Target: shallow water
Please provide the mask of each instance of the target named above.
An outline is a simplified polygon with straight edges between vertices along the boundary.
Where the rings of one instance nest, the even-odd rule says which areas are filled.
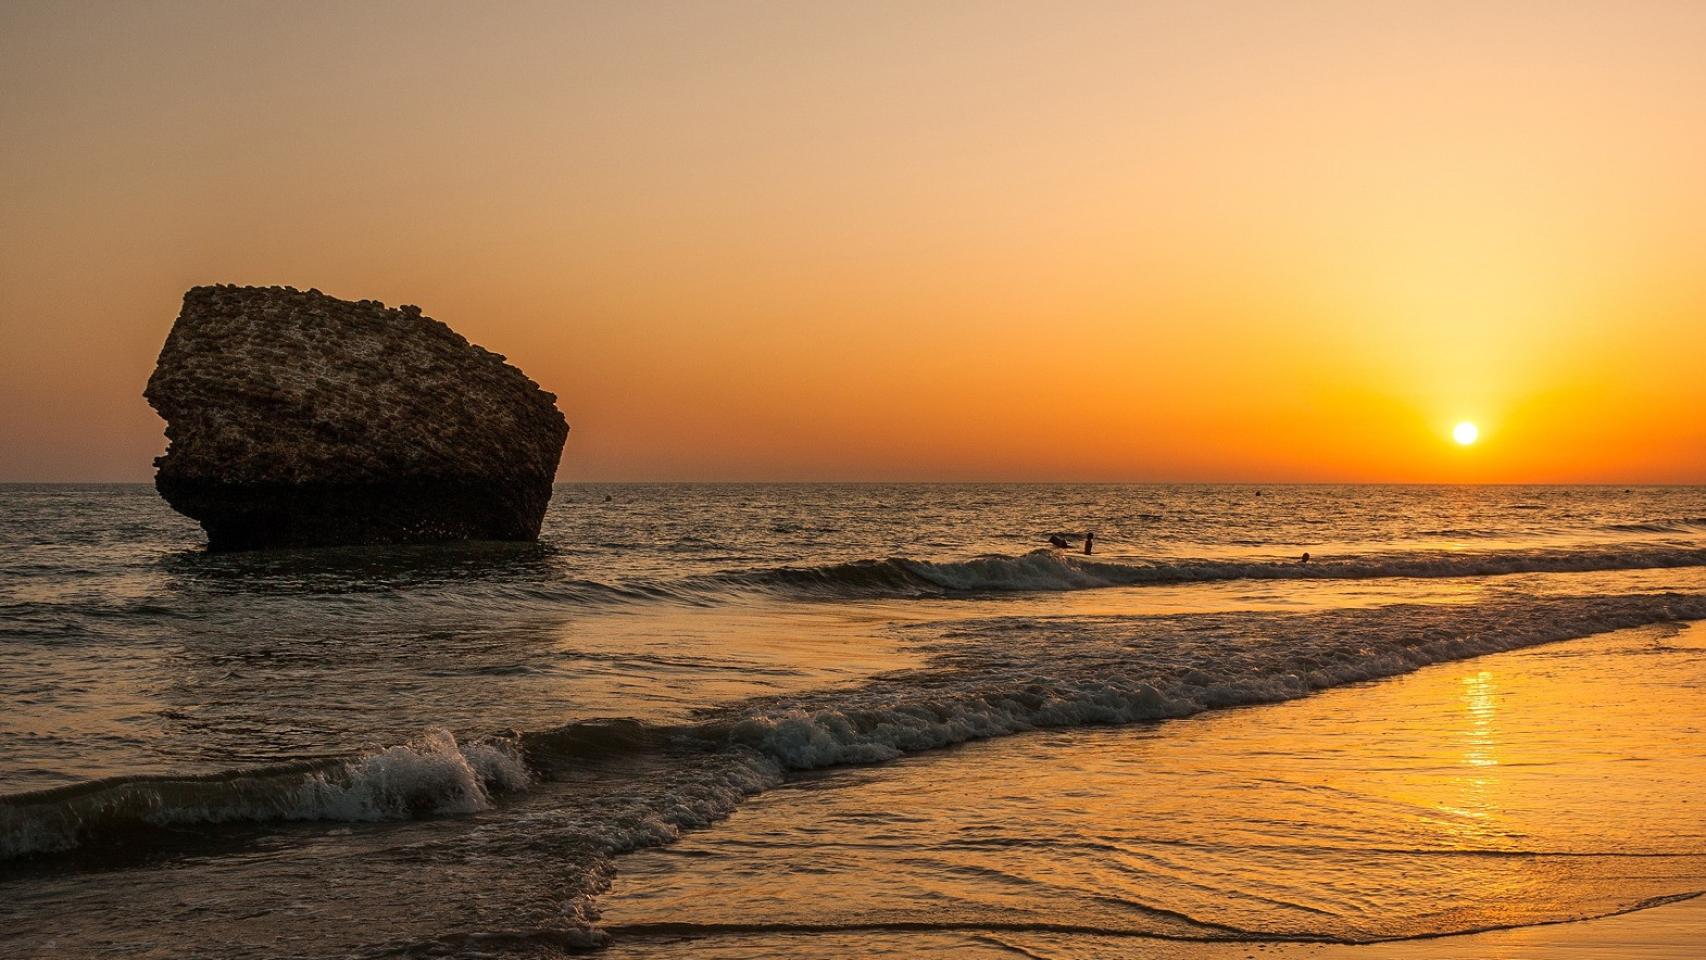
[[[607,942],[632,950],[799,950],[727,926],[845,923],[852,931],[808,931],[812,949],[847,941],[863,952],[993,936],[990,917],[1074,918],[1080,933],[1366,940],[1580,916],[1684,891],[1698,880],[1700,814],[1628,791],[1697,781],[1698,650],[1670,625],[1706,616],[1706,489],[998,486],[568,486],[559,487],[542,543],[208,556],[195,528],[143,487],[0,487],[0,768],[0,929],[23,955],[284,956],[558,951]],[[1439,817],[1439,777],[1463,756],[1464,688],[1427,678],[1475,676],[1489,663],[1517,663],[1480,702],[1504,705],[1491,746],[1543,760],[1486,764],[1525,793],[1478,818]],[[1616,844],[1674,843],[1610,880],[1591,854],[1630,806],[1644,818]],[[1415,853],[1479,823],[1483,845],[1519,835],[1563,845],[1529,850]],[[1096,556],[1038,549],[1052,532],[1073,537],[1096,530]],[[947,933],[905,920],[947,904],[963,921]],[[963,848],[969,796],[989,845]],[[1493,879],[1521,892],[1501,901],[1464,891]],[[1324,840],[1301,853],[1276,834],[1274,824]],[[1332,777],[1368,785],[1369,796],[1322,789]]]
[[[748,803],[717,828],[627,859],[607,900],[604,921],[625,955],[779,957],[867,955],[897,941],[968,949],[972,955],[1150,956],[1157,944],[1149,939],[1362,942],[1608,914],[1706,887],[1706,816],[1696,789],[1706,773],[1706,714],[1697,709],[1706,681],[1706,629],[1661,625],[1431,667],[1382,684],[1338,688],[1303,701],[1228,711],[1183,723],[1041,732],[967,745],[949,752],[801,778]]]

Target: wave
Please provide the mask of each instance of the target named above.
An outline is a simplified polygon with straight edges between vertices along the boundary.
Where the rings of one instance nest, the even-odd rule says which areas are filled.
[[[1695,534],[1706,528],[1706,517],[1687,517],[1680,518],[1634,522],[1622,522],[1605,524],[1602,528],[1622,532],[1670,534]]]
[[[1314,558],[1306,564],[1293,560],[1230,560],[1208,559],[1125,560],[1098,559],[1046,549],[1019,555],[994,554],[961,561],[938,561],[900,557],[807,567],[786,567],[719,574],[707,579],[714,584],[733,589],[780,591],[838,598],[868,598],[1034,591],[1065,591],[1096,588],[1237,580],[1431,578],[1675,568],[1706,565],[1706,547],[1651,544],[1474,552],[1429,551]]]
[[[432,731],[416,741],[350,759],[286,764],[191,777],[147,776],[108,778],[65,787],[0,797],[0,858],[71,849],[97,837],[139,828],[225,822],[310,820],[375,821],[439,814],[472,813],[490,808],[496,794],[526,788],[532,778],[515,737],[494,737],[461,744],[447,731]]]
[[[298,821],[370,822],[475,813],[490,809],[501,795],[524,792],[541,779],[612,760],[623,762],[663,752],[693,730],[620,718],[579,721],[544,731],[515,731],[463,740],[446,730],[432,730],[411,741],[351,757],[274,764],[201,775],[145,775],[102,778],[66,786],[0,796],[0,860],[26,855],[67,851],[117,834],[193,824]]]
[[[903,754],[1027,730],[1182,718],[1213,709],[1294,699],[1327,688],[1403,674],[1427,665],[1659,622],[1706,619],[1706,595],[1662,594],[1490,602],[1460,606],[1407,605],[1305,614],[1218,614],[1169,617],[999,618],[955,623],[954,634],[935,648],[931,667],[874,682],[845,700],[779,699],[707,728],[796,769],[890,760]]]

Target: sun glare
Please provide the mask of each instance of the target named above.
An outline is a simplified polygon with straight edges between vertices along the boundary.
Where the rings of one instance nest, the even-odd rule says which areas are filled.
[[[1457,423],[1453,429],[1452,434],[1453,438],[1458,444],[1467,446],[1476,442],[1479,432],[1475,424],[1467,421]]]

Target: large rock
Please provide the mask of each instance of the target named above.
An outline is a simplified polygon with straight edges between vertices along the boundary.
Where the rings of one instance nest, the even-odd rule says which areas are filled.
[[[538,534],[568,428],[553,400],[522,372],[409,305],[390,310],[377,301],[347,302],[314,291],[222,285],[190,289],[144,394],[167,423],[168,451],[156,461],[156,488],[172,507],[202,523],[213,549],[459,540],[531,540]]]

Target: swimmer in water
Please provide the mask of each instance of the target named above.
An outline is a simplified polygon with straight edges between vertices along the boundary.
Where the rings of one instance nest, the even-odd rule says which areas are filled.
[[[1091,531],[1086,534],[1084,546],[1084,555],[1092,555],[1094,536],[1094,532]]]

